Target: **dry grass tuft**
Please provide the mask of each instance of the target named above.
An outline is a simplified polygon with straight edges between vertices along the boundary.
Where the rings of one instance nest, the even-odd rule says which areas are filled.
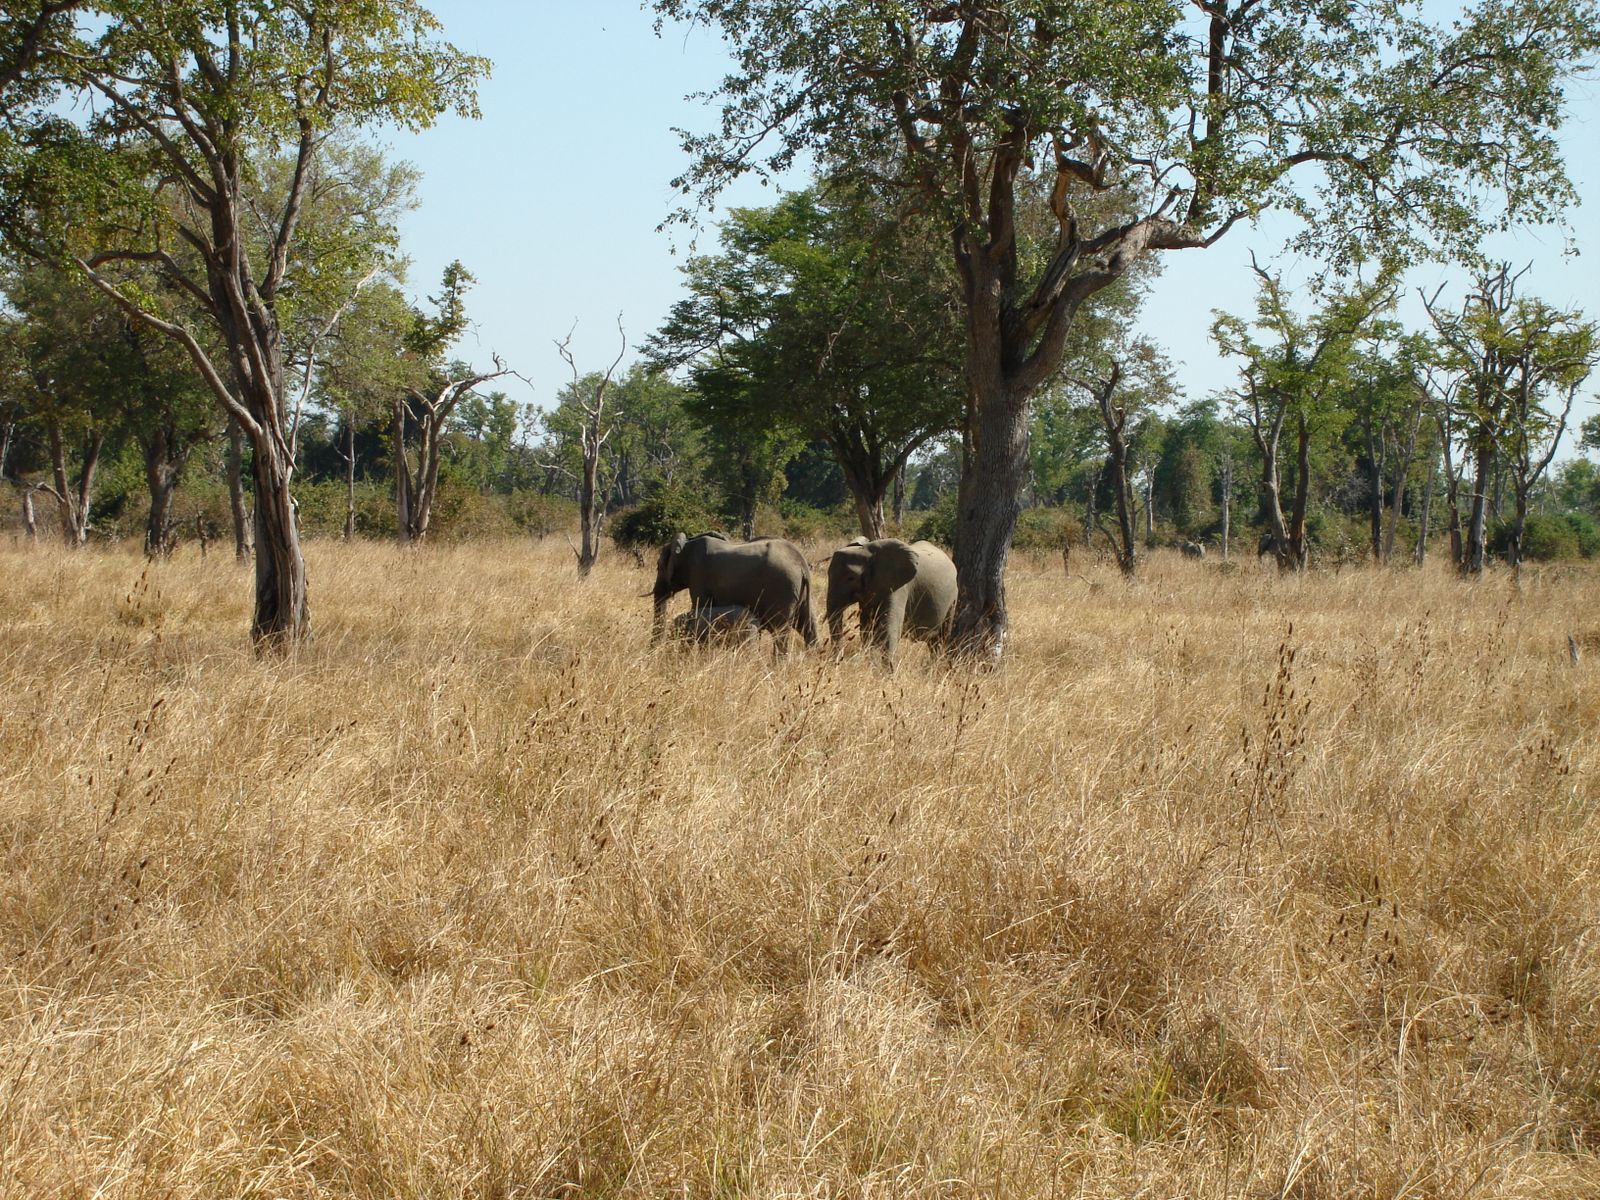
[[[312,546],[314,645],[289,661],[255,660],[245,642],[247,577],[218,557],[146,565],[128,553],[0,549],[0,1188],[5,1196],[925,1196],[1578,1197],[1600,1193],[1599,666],[1568,654],[1600,638],[1600,576],[1575,571],[1465,586],[1442,573],[1355,571],[1298,578],[1163,559],[1132,587],[1106,572],[1065,583],[1049,561],[1014,564],[1012,659],[992,676],[948,671],[912,645],[893,675],[856,656],[649,647],[644,575],[613,557],[580,583],[564,547],[521,544],[402,553],[385,546]]]

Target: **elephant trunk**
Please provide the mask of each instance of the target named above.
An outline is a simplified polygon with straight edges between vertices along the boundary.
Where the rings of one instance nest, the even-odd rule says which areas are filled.
[[[657,592],[654,597],[651,643],[658,643],[664,635],[666,624],[666,611],[670,597]]]

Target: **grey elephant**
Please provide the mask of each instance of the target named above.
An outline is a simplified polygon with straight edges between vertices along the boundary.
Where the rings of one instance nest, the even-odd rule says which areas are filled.
[[[782,647],[786,630],[794,629],[810,646],[818,642],[817,626],[810,604],[810,568],[802,552],[789,541],[773,537],[739,545],[715,532],[691,537],[680,533],[659,551],[655,584],[651,594],[654,600],[653,640],[659,640],[665,629],[667,603],[680,591],[688,589],[693,610],[733,605],[747,609],[751,619],[762,629],[772,633]]]
[[[844,614],[851,605],[859,606],[863,640],[893,657],[902,633],[937,645],[946,635],[957,596],[957,571],[951,559],[934,544],[924,541],[910,543],[890,538],[871,540],[859,537],[834,552],[829,562],[826,613],[832,640],[838,643],[843,638]]]
[[[701,644],[737,645],[754,641],[760,635],[760,627],[747,607],[735,605],[696,607],[674,619],[671,626],[671,634],[675,639]]]

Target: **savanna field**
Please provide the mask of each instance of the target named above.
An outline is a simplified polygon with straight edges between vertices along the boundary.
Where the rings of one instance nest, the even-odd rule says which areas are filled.
[[[426,548],[311,543],[313,645],[292,659],[255,658],[247,645],[249,569],[191,548],[150,567],[132,550],[0,547],[0,1195],[7,1197],[1382,1197],[1593,1197],[1600,1186],[1600,574],[1554,569],[1463,584],[1444,571],[1351,569],[1292,577],[1157,554],[1132,586],[1101,565],[1066,580],[1057,559],[1012,559],[1010,657],[999,672],[950,671],[912,643],[891,675],[858,655],[649,646],[649,573],[614,553],[584,582],[554,539]]]

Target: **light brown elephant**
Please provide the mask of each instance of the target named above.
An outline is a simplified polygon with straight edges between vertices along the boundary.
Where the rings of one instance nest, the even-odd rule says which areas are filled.
[[[941,549],[929,542],[858,538],[835,551],[829,562],[826,614],[833,642],[842,640],[845,610],[858,605],[864,642],[894,657],[902,633],[936,645],[946,637],[957,594],[956,566]]]

